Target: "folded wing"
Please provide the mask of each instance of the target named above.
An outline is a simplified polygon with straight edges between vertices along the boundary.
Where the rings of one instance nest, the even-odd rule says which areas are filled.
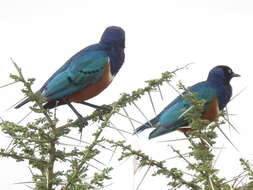
[[[81,56],[76,59],[72,60],[72,64],[69,65],[68,68],[54,76],[44,87],[42,94],[45,97],[50,100],[59,99],[76,92],[90,85],[95,83],[101,79],[105,68],[106,64],[109,64],[109,59],[107,55],[102,51],[98,52],[91,52],[82,56]]]

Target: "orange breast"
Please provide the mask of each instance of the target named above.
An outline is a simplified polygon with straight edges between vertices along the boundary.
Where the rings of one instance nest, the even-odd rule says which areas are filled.
[[[74,93],[70,95],[65,97],[66,100],[71,102],[75,102],[79,103],[89,99],[97,95],[101,92],[110,84],[112,80],[110,72],[110,63],[106,64],[102,77],[99,81],[95,83],[90,85],[85,88]]]
[[[218,102],[216,96],[210,103],[207,109],[203,115],[202,114],[201,119],[205,120],[209,120],[210,122],[215,121],[218,117],[219,113]],[[177,130],[182,132],[186,134],[192,129],[189,127],[184,127],[182,128],[178,128]]]
[[[208,120],[211,122],[216,120],[218,118],[219,112],[218,102],[216,96],[210,103],[208,107],[206,112],[202,115],[201,119]]]

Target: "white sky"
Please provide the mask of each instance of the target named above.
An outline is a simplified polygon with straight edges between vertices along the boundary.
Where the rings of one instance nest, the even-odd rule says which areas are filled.
[[[70,57],[75,53],[86,46],[97,42],[106,27],[112,25],[118,25],[126,30],[126,58],[125,63],[112,84],[101,94],[89,101],[98,104],[108,104],[118,98],[121,92],[127,92],[143,86],[143,81],[160,76],[160,73],[192,62],[196,63],[188,70],[180,72],[177,79],[182,80],[188,86],[205,79],[209,70],[216,65],[224,64],[229,66],[237,73],[242,74],[241,78],[233,79],[234,95],[247,86],[248,88],[228,106],[230,112],[237,115],[232,117],[231,120],[240,132],[240,136],[232,131],[231,137],[234,143],[240,149],[240,153],[236,152],[222,136],[219,140],[220,144],[225,144],[226,150],[222,151],[222,156],[219,160],[218,165],[222,170],[223,175],[230,177],[239,173],[240,169],[238,158],[243,157],[252,160],[251,144],[253,130],[249,121],[251,117],[252,71],[253,55],[253,2],[249,0],[173,0],[141,0],[137,1],[131,0],[126,1],[120,0],[70,0],[39,1],[29,0],[0,0],[0,61],[1,65],[0,86],[10,82],[9,74],[16,72],[9,58],[12,57],[22,69],[25,76],[37,78],[33,89],[38,89],[54,71],[58,68]],[[29,171],[24,164],[14,162],[10,159],[2,159],[0,163],[0,188],[9,190],[26,189],[21,185],[12,185],[12,183],[30,180]],[[161,159],[174,155],[165,144],[158,143],[159,140],[179,138],[184,136],[176,132],[151,141],[147,140],[150,130],[141,134],[139,138],[129,136],[129,141],[155,158]],[[22,94],[18,89],[21,85],[14,85],[4,89],[0,89],[1,95],[0,106],[0,117],[14,121],[19,121],[29,109],[27,107],[20,110],[4,111],[11,105],[21,98]],[[114,169],[114,185],[108,189],[133,189],[133,175],[129,167],[132,163],[128,162]],[[174,98],[177,94],[165,84],[164,89],[169,91],[164,101],[157,99],[157,110],[160,110]],[[147,178],[139,189],[151,188],[150,179],[155,187],[162,186],[167,182],[161,179]],[[67,107],[61,107],[58,114],[64,118],[76,118]],[[187,142],[172,143],[176,148],[187,147]],[[145,107],[144,111],[151,118],[153,114],[151,109]],[[124,129],[131,131],[130,123],[124,122]],[[7,143],[6,138],[1,138],[1,144],[4,148]],[[135,180],[136,186],[142,175],[141,173]],[[90,109],[76,106],[80,109],[92,111]],[[232,166],[235,172],[230,171]],[[177,163],[171,162],[172,166]]]

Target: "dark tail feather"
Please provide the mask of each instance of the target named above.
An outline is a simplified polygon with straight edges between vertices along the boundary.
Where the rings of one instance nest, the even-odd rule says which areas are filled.
[[[17,109],[21,107],[27,103],[30,102],[29,98],[26,98],[26,99],[22,101],[22,102],[17,104],[14,108]]]
[[[145,123],[145,124],[135,129],[134,134],[137,134],[148,128],[152,127],[149,123]]]
[[[46,109],[51,109],[61,105],[64,105],[65,103],[64,101],[60,100],[59,101],[55,100],[50,100],[52,101],[48,101],[43,107]],[[10,110],[13,106],[16,110],[17,109],[21,107],[27,103],[31,101],[27,98],[25,99],[20,101],[15,104],[9,108]]]
[[[143,125],[135,129],[134,134],[135,134],[139,133],[146,129],[153,127],[158,123],[160,115],[157,116],[149,121],[150,122],[147,122]]]
[[[16,110],[17,109],[21,107],[27,103],[30,102],[30,99],[26,97],[23,98],[23,99],[19,101],[9,108],[10,110],[13,106]],[[38,91],[37,91],[36,94],[40,92]]]
[[[12,105],[7,109],[5,110],[8,111],[16,106],[22,102],[27,98],[25,96],[24,98],[20,100],[14,104]]]

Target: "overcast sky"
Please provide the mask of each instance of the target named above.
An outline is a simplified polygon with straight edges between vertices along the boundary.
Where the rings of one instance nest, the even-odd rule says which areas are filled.
[[[226,147],[217,165],[222,168],[222,174],[229,177],[238,174],[240,170],[238,158],[242,157],[252,160],[252,136],[253,132],[250,121],[252,114],[252,90],[253,36],[253,2],[249,0],[158,0],[154,1],[146,0],[105,0],[101,1],[97,0],[42,0],[0,0],[0,61],[1,65],[0,86],[10,82],[9,74],[16,72],[10,60],[11,56],[21,68],[26,77],[35,77],[34,90],[38,89],[54,71],[58,68],[69,58],[79,50],[91,44],[98,42],[102,33],[107,26],[114,25],[120,26],[126,31],[126,57],[124,65],[111,85],[103,93],[89,101],[98,104],[108,104],[118,98],[121,92],[127,92],[143,86],[145,80],[160,76],[161,72],[173,70],[177,67],[193,62],[189,70],[178,73],[177,79],[183,81],[186,86],[206,79],[209,70],[214,66],[223,64],[230,66],[234,71],[243,76],[232,80],[232,84],[235,94],[245,87],[248,87],[244,92],[229,104],[229,112],[237,115],[230,118],[241,134],[239,135],[232,131],[231,138],[241,152],[237,152],[222,136],[218,142]],[[0,162],[0,188],[9,190],[26,189],[21,185],[12,185],[12,183],[30,180],[27,165],[4,159]],[[139,138],[129,136],[129,141],[156,158],[158,151],[163,159],[173,154],[168,149],[167,144],[157,143],[162,139],[183,138],[182,134],[176,132],[151,141],[147,140],[150,130],[141,134]],[[1,90],[0,111],[0,117],[13,121],[19,121],[28,110],[28,107],[22,108],[22,111],[12,110],[6,112],[7,108],[23,97],[22,93],[18,90],[21,85],[14,85]],[[114,183],[109,189],[130,189],[137,184],[140,177],[134,180],[132,173],[129,169],[130,162],[119,166],[114,172],[116,176]],[[160,110],[177,95],[170,87],[166,85],[168,92],[164,101],[157,100],[157,110]],[[67,114],[63,118],[76,118],[66,106],[59,107],[59,113]],[[163,185],[167,182],[150,179],[155,187]],[[147,178],[142,185],[141,189],[151,188]],[[152,109],[144,109],[149,118],[153,116]],[[129,123],[125,123],[125,129],[131,132],[132,128]],[[6,138],[2,138],[1,143],[4,147],[7,143]],[[173,143],[178,148],[186,142]],[[230,171],[233,164],[234,173]]]

